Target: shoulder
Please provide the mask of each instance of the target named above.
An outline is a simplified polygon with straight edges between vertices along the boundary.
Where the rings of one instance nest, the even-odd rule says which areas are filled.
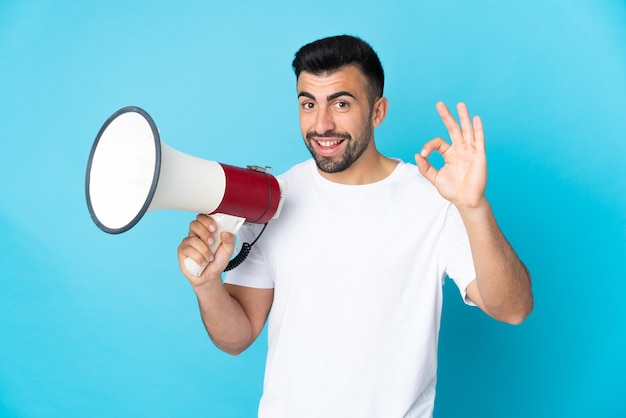
[[[388,179],[390,187],[394,192],[395,197],[402,200],[408,204],[415,205],[424,208],[427,206],[431,206],[440,210],[452,204],[441,196],[433,184],[420,173],[418,168],[415,164],[399,161],[398,165],[392,174]]]
[[[313,170],[314,173],[315,169],[315,164],[313,159],[308,159],[293,166],[283,173],[277,176],[279,178],[283,180],[287,181],[298,178],[302,176],[309,176]]]
[[[317,174],[315,163],[313,159],[309,159],[297,164],[293,166],[283,173],[276,177],[286,183],[286,197],[293,197],[293,194],[297,191],[308,190],[313,186],[315,177]]]
[[[424,190],[437,191],[434,187],[419,171],[418,167],[414,164],[398,160],[398,165],[390,177],[390,180],[403,184],[415,187],[416,186]]]

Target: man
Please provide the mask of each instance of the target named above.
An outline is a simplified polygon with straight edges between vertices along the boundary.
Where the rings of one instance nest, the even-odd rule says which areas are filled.
[[[381,62],[369,45],[356,37],[340,36],[320,40],[300,48],[294,59],[302,136],[314,159],[298,164],[282,176],[289,185],[279,219],[271,221],[244,264],[229,272],[223,285],[220,276],[233,252],[235,237],[222,232],[222,244],[213,255],[208,247],[214,240],[215,225],[210,217],[201,214],[190,225],[189,236],[182,241],[178,251],[181,270],[197,293],[202,319],[211,338],[219,348],[234,355],[243,351],[256,339],[268,319],[268,351],[263,395],[259,408],[259,417],[431,417],[436,386],[437,348],[442,300],[442,284],[446,275],[454,280],[467,304],[475,305],[498,320],[514,324],[522,322],[534,306],[529,274],[501,232],[485,196],[486,162],[482,122],[478,116],[472,121],[464,104],[457,105],[460,126],[442,102],[436,107],[450,135],[452,145],[439,138],[429,141],[415,157],[417,166],[383,156],[376,148],[373,130],[383,122],[389,105],[383,96],[384,78]],[[187,256],[207,268],[198,278],[186,272],[183,261]],[[426,159],[434,151],[442,154],[446,164],[438,171]],[[241,240],[249,242],[260,233],[257,225],[241,230]]]

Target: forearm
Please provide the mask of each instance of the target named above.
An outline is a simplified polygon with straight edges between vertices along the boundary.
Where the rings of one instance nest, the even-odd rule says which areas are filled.
[[[471,249],[476,271],[476,285],[480,301],[474,301],[489,314],[495,318],[505,322],[519,324],[526,318],[533,308],[533,298],[529,273],[505,237],[497,224],[489,203],[485,200],[475,208],[458,208],[468,233]]]
[[[239,354],[247,348],[254,340],[251,322],[239,302],[229,294],[219,278],[194,288],[198,302],[202,321],[213,343],[220,349],[230,354],[235,355]]]

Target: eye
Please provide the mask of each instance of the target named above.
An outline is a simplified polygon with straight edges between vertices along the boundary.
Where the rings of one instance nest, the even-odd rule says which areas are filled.
[[[333,102],[333,107],[337,110],[341,111],[345,111],[349,109],[350,104],[346,101],[339,100],[334,103]]]
[[[302,101],[300,105],[303,110],[309,110],[314,109],[315,105],[313,102],[308,101],[304,101],[303,103]]]

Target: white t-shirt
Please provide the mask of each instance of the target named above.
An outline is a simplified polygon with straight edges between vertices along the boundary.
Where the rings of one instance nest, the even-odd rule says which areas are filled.
[[[295,166],[281,177],[288,182],[280,217],[272,220],[244,263],[227,274],[226,282],[249,287],[274,288],[274,299],[268,320],[268,349],[263,394],[259,408],[260,418],[431,417],[434,406],[438,337],[442,304],[442,286],[446,274],[455,281],[465,300],[465,289],[475,276],[467,234],[455,206],[441,197],[436,190],[418,171],[416,165],[400,162],[391,175],[376,183],[356,186],[333,183],[321,177],[312,159]],[[260,230],[260,225],[253,225],[240,231],[240,241],[252,242]]]

